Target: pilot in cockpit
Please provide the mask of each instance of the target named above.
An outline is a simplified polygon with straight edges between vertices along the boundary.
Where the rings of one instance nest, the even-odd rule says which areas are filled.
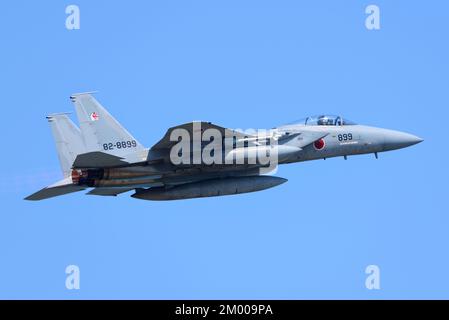
[[[325,126],[326,125],[331,125],[331,121],[327,116],[323,115],[319,117],[317,123],[319,125]]]

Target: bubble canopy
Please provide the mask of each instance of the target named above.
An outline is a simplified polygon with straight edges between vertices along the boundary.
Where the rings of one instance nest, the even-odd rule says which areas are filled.
[[[306,118],[301,119],[288,124],[289,125],[295,125],[316,126],[336,126],[353,125],[357,125],[354,122],[337,115],[317,115],[315,116],[310,116]]]

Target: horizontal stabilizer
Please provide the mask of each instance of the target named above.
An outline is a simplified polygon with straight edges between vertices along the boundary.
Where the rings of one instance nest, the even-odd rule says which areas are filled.
[[[33,201],[46,199],[83,190],[87,189],[86,187],[75,185],[72,182],[71,177],[68,177],[33,194],[25,198],[25,200],[33,200]]]
[[[97,151],[81,154],[77,156],[73,164],[73,168],[77,169],[88,168],[100,168],[119,167],[129,165],[129,162],[123,161],[123,158],[109,154]]]

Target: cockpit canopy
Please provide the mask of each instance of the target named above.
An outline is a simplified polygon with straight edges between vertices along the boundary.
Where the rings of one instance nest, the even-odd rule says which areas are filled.
[[[349,120],[345,119],[340,116],[332,115],[320,115],[316,116],[312,116],[296,121],[290,124],[300,125],[311,126],[337,126],[349,125],[353,125],[357,124]]]

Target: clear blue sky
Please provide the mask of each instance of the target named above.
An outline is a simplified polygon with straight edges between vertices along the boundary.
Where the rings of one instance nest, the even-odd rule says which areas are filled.
[[[442,1],[75,1],[81,11],[81,30],[68,31],[65,27],[67,1],[9,1],[2,4],[0,14],[0,79],[2,120],[0,244],[0,298],[368,298],[449,298],[449,239],[447,123],[449,116],[449,3]],[[113,198],[86,196],[80,193],[40,202],[23,202],[23,197],[61,178],[53,140],[44,116],[49,113],[74,110],[68,98],[71,93],[99,89],[98,100],[147,147],[159,140],[168,127],[193,120],[207,120],[232,128],[267,128],[320,112],[339,114],[360,123],[409,132],[424,138],[425,142],[411,148],[380,154],[379,161],[370,155],[294,164],[281,167],[277,174],[290,181],[274,189],[246,195],[171,202],[144,202],[124,196]],[[371,32],[365,28],[365,7],[374,2],[381,10],[381,30]],[[81,268],[81,290],[72,292],[65,288],[65,268],[72,263]],[[377,264],[381,271],[381,291],[365,289],[365,266]]]

